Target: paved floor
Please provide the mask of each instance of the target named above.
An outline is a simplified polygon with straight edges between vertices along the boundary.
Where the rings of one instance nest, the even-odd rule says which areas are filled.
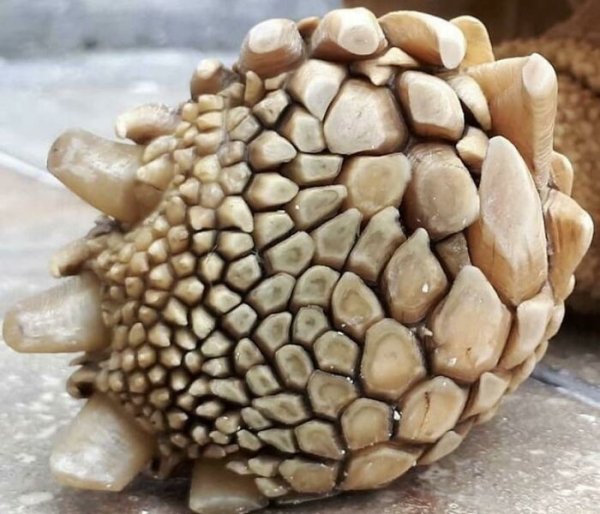
[[[589,320],[571,319],[551,346],[551,351],[536,375],[505,401],[499,415],[488,424],[475,428],[461,448],[451,456],[428,468],[417,469],[385,491],[348,496],[286,509],[291,514],[313,514],[375,512],[384,514],[449,513],[463,514],[528,513],[596,513],[600,502],[600,331]],[[52,284],[46,265],[53,250],[88,231],[97,213],[51,181],[44,182],[36,169],[43,161],[43,151],[57,132],[67,124],[103,126],[106,134],[115,108],[110,102],[116,85],[93,89],[83,75],[71,86],[71,93],[54,101],[49,84],[39,97],[26,90],[26,75],[36,68],[22,71],[22,88],[10,88],[0,72],[0,164],[0,318],[10,304],[19,298]],[[47,457],[59,430],[73,417],[80,405],[63,393],[69,356],[19,356],[0,343],[0,514],[184,514],[187,483],[181,479],[158,483],[143,477],[121,494],[80,492],[58,487],[48,474]],[[181,56],[164,60],[159,68],[126,74],[119,104],[161,95],[170,99],[185,88],[187,68],[180,70],[197,56]],[[9,105],[12,99],[30,107],[19,117],[18,105]],[[60,88],[61,72],[54,72],[54,92]],[[169,82],[177,69],[185,81]],[[115,68],[130,69],[113,61]],[[17,160],[1,155],[10,152]],[[6,113],[18,118],[14,124]],[[23,172],[32,173],[36,178],[24,176]]]

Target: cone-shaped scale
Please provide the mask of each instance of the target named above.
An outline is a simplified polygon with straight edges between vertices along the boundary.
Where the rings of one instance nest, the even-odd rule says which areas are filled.
[[[133,222],[140,218],[143,210],[135,194],[136,172],[142,164],[143,146],[118,143],[104,139],[82,130],[68,130],[55,141],[50,150],[47,163],[49,171],[75,193],[88,203],[104,213],[121,221]]]
[[[190,493],[189,506],[192,511],[202,514],[224,514],[235,513],[242,514],[263,508],[268,504],[267,499],[258,490],[252,477],[238,475],[227,469],[224,461],[204,459],[196,462],[194,468]]]
[[[15,350],[24,353],[56,353],[86,351],[94,351],[102,348],[109,342],[101,315],[100,290],[97,280],[90,273],[62,280],[60,284],[48,290],[21,301],[7,313],[3,326],[3,337],[7,344]]]
[[[96,394],[87,403],[64,433],[52,452],[50,460],[51,471],[58,482],[64,485],[86,489],[99,490],[120,491],[148,464],[154,451],[154,442],[151,436],[141,429],[127,412],[104,396]]]

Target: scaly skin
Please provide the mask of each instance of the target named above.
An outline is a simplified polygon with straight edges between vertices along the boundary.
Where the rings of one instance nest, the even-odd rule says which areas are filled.
[[[91,398],[53,457],[53,471],[64,484],[120,489],[153,457],[163,477],[180,464],[195,463],[190,506],[198,512],[221,512],[210,501],[240,501],[230,509],[243,512],[265,506],[269,500],[302,500],[386,485],[417,464],[429,464],[454,450],[474,425],[492,418],[504,396],[528,377],[560,325],[572,273],[590,242],[590,218],[561,188],[557,159],[550,162],[557,79],[548,63],[537,56],[507,63],[489,63],[489,41],[482,27],[466,19],[453,24],[414,14],[394,14],[377,21],[367,10],[335,11],[322,20],[270,21],[253,28],[232,71],[213,61],[202,63],[191,81],[192,97],[175,112],[162,108],[142,109],[119,118],[118,134],[132,138],[139,146],[112,146],[84,132],[70,132],[54,143],[48,167],[79,194],[111,214],[85,238],[60,253],[52,264],[56,274],[69,275],[79,299],[73,306],[73,292],[53,292],[54,301],[24,303],[7,316],[5,340],[20,351],[85,351],[68,387],[73,396]],[[108,478],[77,475],[68,465],[89,445],[100,444],[90,435],[97,411],[113,420],[117,445],[95,449],[128,466],[118,478],[109,465]],[[52,309],[69,321],[81,316],[86,328],[66,340],[40,332],[36,320]],[[466,50],[470,69],[460,68]]]

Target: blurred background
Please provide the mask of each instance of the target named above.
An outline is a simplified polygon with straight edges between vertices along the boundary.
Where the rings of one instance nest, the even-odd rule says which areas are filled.
[[[214,57],[233,63],[244,35],[256,22],[276,16],[297,19],[345,6],[367,5],[378,14],[397,9],[416,9],[450,18],[463,14],[474,14],[486,23],[495,44],[545,34],[583,38],[600,47],[600,16],[590,16],[589,6],[600,6],[600,0],[251,0],[0,0],[0,317],[18,299],[51,286],[52,280],[46,267],[51,254],[62,245],[86,233],[99,213],[73,196],[44,170],[47,151],[53,140],[67,128],[80,126],[105,137],[113,137],[113,119],[127,108],[141,103],[158,102],[175,105],[188,97],[191,73],[201,58]],[[502,414],[483,431],[477,431],[462,451],[426,472],[411,476],[404,489],[329,505],[330,512],[347,513],[369,510],[394,513],[593,512],[600,502],[600,417],[597,410],[600,405],[600,299],[587,301],[595,314],[580,315],[570,312],[565,325],[533,379],[507,400]],[[91,500],[99,513],[174,514],[186,512],[179,499],[186,487],[138,483],[126,495],[105,496],[58,489],[48,475],[45,459],[57,431],[71,418],[78,405],[63,393],[68,358],[61,356],[21,356],[0,347],[0,513],[51,514],[88,513]],[[585,173],[593,173],[597,195],[591,201],[600,213],[598,120],[586,125],[580,140],[591,145]],[[600,72],[596,89],[582,80],[577,93],[600,105]],[[580,70],[600,69],[600,61],[589,60],[575,62]],[[325,513],[327,508],[312,507],[293,512]],[[575,14],[577,24],[567,21]]]

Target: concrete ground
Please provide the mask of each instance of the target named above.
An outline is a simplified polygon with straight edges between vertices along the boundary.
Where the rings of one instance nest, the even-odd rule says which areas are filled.
[[[313,514],[375,512],[385,514],[440,513],[597,513],[600,500],[600,331],[590,320],[570,319],[552,344],[547,357],[531,379],[505,401],[496,419],[473,430],[466,442],[453,455],[432,466],[411,471],[406,477],[383,491],[353,495],[281,510],[273,509],[269,513]],[[126,106],[153,100],[173,103],[185,97],[188,78],[201,53],[160,51],[89,55],[62,60],[8,61],[0,63],[0,318],[13,301],[53,284],[46,267],[53,250],[86,232],[97,214],[39,170],[43,167],[46,149],[60,132],[70,126],[81,126],[109,137],[114,116]],[[155,482],[142,477],[122,493],[90,493],[61,488],[51,480],[47,460],[53,442],[81,405],[63,392],[69,356],[20,356],[0,344],[0,514],[185,514],[187,483],[181,480]]]

